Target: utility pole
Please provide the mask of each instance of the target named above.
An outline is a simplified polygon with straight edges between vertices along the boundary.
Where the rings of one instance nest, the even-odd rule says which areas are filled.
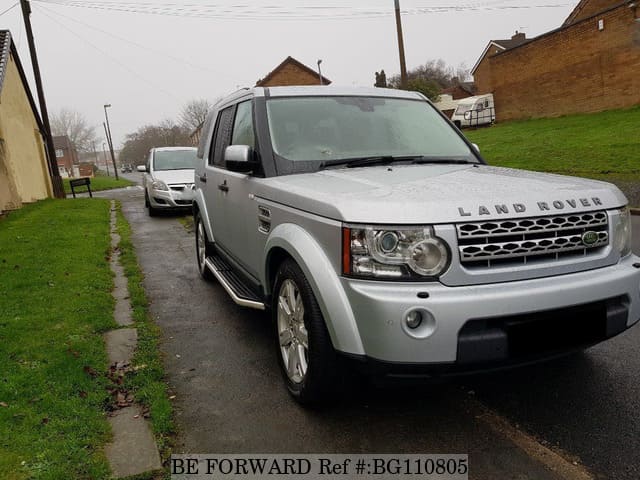
[[[103,158],[106,168],[107,172],[107,176],[109,176],[109,170],[107,157],[105,144],[103,141]]]
[[[41,117],[44,129],[43,136],[44,136],[52,183],[53,193],[56,198],[65,198],[64,188],[58,167],[49,120],[37,56],[30,19],[31,10],[29,0],[20,0],[23,16],[30,52],[31,61],[34,72]]]
[[[397,31],[399,52],[400,61],[401,81],[401,89],[407,89],[408,83],[406,67],[405,57],[403,36],[401,18],[399,0],[395,0],[395,14]]]
[[[104,104],[104,108],[106,123],[106,129],[108,136],[108,142],[110,149],[111,157],[115,175],[116,179],[119,179],[115,161],[115,157],[114,152],[112,140],[108,116],[107,112],[107,108],[111,107],[111,104]]]

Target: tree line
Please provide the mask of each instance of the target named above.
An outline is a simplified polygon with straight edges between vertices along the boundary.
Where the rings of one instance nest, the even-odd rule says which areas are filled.
[[[151,148],[165,146],[186,146],[191,145],[190,134],[204,122],[211,103],[206,99],[194,99],[184,105],[177,119],[169,119],[162,121],[157,124],[145,125],[126,135],[119,157],[119,163],[136,165],[143,164],[147,154]],[[67,108],[63,108],[52,115],[50,121],[53,136],[67,136],[79,155],[94,153],[101,137],[100,127],[91,125],[81,113]]]

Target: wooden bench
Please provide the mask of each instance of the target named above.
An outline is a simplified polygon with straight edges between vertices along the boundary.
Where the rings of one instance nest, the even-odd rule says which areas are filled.
[[[92,192],[90,186],[91,182],[89,177],[82,177],[84,178],[72,179],[70,181],[70,186],[73,198],[76,198],[75,188],[80,187],[86,186],[88,192],[90,197],[92,198]]]

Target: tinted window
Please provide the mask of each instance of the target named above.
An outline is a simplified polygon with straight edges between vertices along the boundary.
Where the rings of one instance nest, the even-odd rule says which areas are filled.
[[[246,101],[237,105],[231,145],[247,145],[253,148],[255,147],[255,139],[253,127],[252,108],[252,101]]]
[[[156,171],[167,170],[190,169],[196,168],[196,148],[189,148],[191,149],[177,150],[156,150],[153,155],[153,169]]]
[[[220,167],[224,167],[224,151],[231,141],[231,135],[235,110],[235,106],[231,106],[223,110],[219,113],[216,128],[214,135],[214,144],[209,155],[209,163]]]

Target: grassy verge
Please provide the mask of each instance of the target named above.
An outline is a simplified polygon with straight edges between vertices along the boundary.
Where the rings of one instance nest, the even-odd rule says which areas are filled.
[[[148,408],[152,425],[159,447],[165,459],[168,455],[170,435],[173,431],[172,408],[167,392],[167,386],[164,380],[164,372],[159,348],[160,330],[151,319],[148,310],[148,304],[143,286],[143,276],[139,267],[131,239],[131,229],[119,207],[117,214],[117,230],[121,237],[119,246],[120,254],[120,261],[127,277],[131,304],[133,309],[133,319],[138,330],[138,347],[133,361],[134,372],[127,375],[125,386],[133,391],[136,401]]]
[[[116,178],[102,175],[97,175],[91,179],[91,188],[93,192],[126,187],[136,184],[135,183],[124,178],[120,178],[116,180]],[[71,195],[71,189],[69,183],[71,179],[65,178],[63,180],[65,192]],[[76,190],[76,194],[79,191],[86,192],[86,187],[82,187]]]
[[[105,375],[107,357],[101,333],[115,326],[113,320],[112,275],[108,263],[109,247],[109,203],[105,200],[80,199],[72,202],[49,200],[26,206],[0,221],[0,360],[0,478],[12,479],[107,478],[111,475],[101,448],[111,435],[103,410],[110,401]]]
[[[580,176],[613,182],[623,190],[633,205],[640,206],[640,163],[638,157],[640,150],[640,136],[637,131],[640,120],[640,106],[631,109],[619,110],[546,119],[539,119],[498,124],[490,128],[464,131],[468,138],[479,145],[486,160],[492,165]]]

